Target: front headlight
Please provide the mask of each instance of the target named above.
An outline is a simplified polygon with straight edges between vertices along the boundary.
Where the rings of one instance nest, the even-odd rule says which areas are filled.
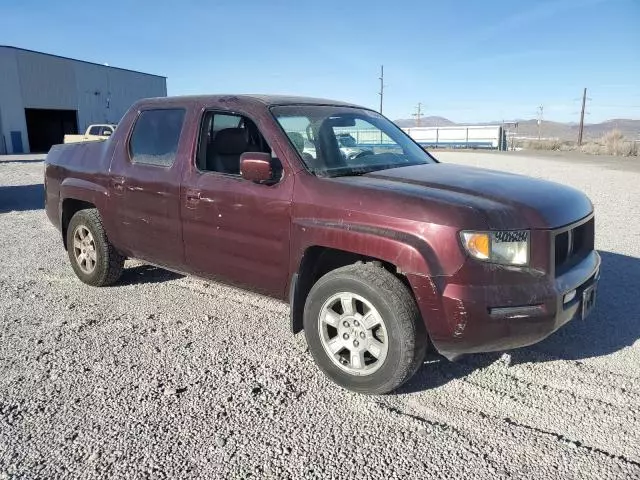
[[[523,230],[518,231],[496,231],[488,232],[462,231],[460,234],[463,246],[470,255],[477,259],[489,262],[510,265],[527,265],[529,261],[529,242],[530,236],[529,231]]]

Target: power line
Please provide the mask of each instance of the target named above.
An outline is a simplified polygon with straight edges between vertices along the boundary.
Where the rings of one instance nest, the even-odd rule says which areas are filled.
[[[381,65],[381,73],[379,78],[380,82],[380,93],[379,91],[380,99],[380,107],[379,111],[381,115],[383,111],[383,107],[384,87],[385,87],[384,82],[384,67],[385,66]]]
[[[586,105],[587,93],[587,88],[585,87],[583,91],[582,104],[580,119],[579,131],[578,136],[578,146],[582,145],[584,125],[585,105]]]
[[[615,108],[640,108],[640,105],[620,105],[602,104],[598,104],[598,107]]]
[[[540,105],[537,110],[538,110],[538,121],[537,119],[538,127],[538,140],[541,140],[541,132],[542,126],[543,114],[544,106]]]
[[[417,108],[416,113],[412,113],[412,116],[416,118],[416,126],[419,127],[421,126],[422,111],[421,108],[423,104],[420,101],[417,105]]]

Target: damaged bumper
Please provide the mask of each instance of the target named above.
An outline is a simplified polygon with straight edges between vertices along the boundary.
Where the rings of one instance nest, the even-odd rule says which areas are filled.
[[[582,261],[566,272],[555,278],[544,276],[534,283],[524,285],[510,284],[476,286],[451,284],[445,285],[441,298],[441,315],[435,329],[428,329],[437,333],[431,335],[431,340],[438,351],[450,360],[465,354],[506,350],[531,345],[545,338],[573,319],[586,317],[593,307],[600,269],[600,255],[593,250]]]

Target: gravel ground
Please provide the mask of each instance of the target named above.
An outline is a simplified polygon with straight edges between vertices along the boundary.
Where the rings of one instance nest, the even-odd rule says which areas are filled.
[[[505,354],[472,355],[454,363],[431,355],[417,375],[397,394],[375,397],[352,394],[333,385],[315,367],[302,337],[289,334],[287,305],[215,283],[181,276],[131,261],[121,282],[115,287],[98,289],[85,286],[74,277],[59,237],[42,210],[42,163],[24,160],[0,163],[0,478],[462,478],[640,478],[640,303],[637,298],[640,275],[640,175],[639,171],[529,156],[455,152],[438,154],[441,160],[507,170],[555,180],[580,188],[592,198],[597,210],[597,247],[603,254],[603,272],[597,308],[588,321],[571,323],[541,344]]]

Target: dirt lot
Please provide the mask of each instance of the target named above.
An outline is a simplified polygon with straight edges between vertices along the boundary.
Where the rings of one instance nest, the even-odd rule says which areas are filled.
[[[416,377],[394,396],[370,397],[348,393],[329,382],[315,367],[301,335],[293,337],[288,330],[288,305],[220,285],[130,262],[120,285],[100,290],[83,285],[74,277],[56,230],[47,221],[42,208],[42,162],[0,161],[0,479],[11,478],[478,478],[640,478],[640,173],[638,169],[545,157],[447,152],[439,154],[441,160],[512,171],[546,178],[578,187],[591,196],[597,211],[597,246],[604,260],[597,310],[587,321],[571,323],[541,344],[506,354],[476,355],[454,363],[431,355]]]

